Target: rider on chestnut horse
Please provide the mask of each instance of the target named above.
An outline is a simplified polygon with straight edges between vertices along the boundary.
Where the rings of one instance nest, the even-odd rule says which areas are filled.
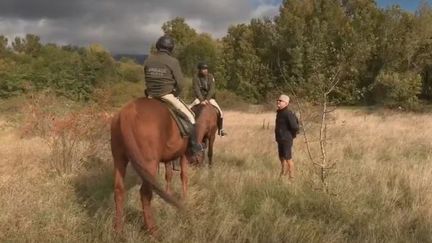
[[[158,98],[169,103],[185,116],[191,124],[187,132],[189,137],[189,149],[193,155],[201,152],[204,148],[197,141],[196,137],[195,118],[193,113],[183,101],[179,97],[182,90],[183,75],[179,64],[178,60],[171,55],[174,48],[174,40],[170,37],[165,35],[159,38],[156,44],[157,53],[148,57],[144,64],[144,68],[146,88],[146,94],[151,98]]]
[[[191,103],[190,108],[198,104],[207,104],[209,103],[218,109],[219,113],[217,124],[218,126],[218,134],[221,136],[227,135],[223,128],[223,112],[218,104],[215,99],[215,80],[212,74],[208,72],[208,65],[205,63],[199,63],[197,67],[198,71],[197,75],[193,78],[193,86],[196,99]]]

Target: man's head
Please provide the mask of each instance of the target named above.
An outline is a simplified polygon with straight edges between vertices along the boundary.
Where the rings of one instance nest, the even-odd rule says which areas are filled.
[[[198,64],[197,67],[200,74],[207,75],[208,73],[208,65],[206,63],[202,62]]]
[[[165,36],[160,37],[156,43],[156,49],[159,51],[164,50],[170,52],[168,53],[172,53],[173,50],[175,45],[173,39],[167,35],[163,35]]]
[[[282,94],[282,96],[281,94],[277,100],[277,106],[278,110],[285,109],[283,108],[287,107],[290,101],[290,100],[289,96],[288,96],[284,94]]]

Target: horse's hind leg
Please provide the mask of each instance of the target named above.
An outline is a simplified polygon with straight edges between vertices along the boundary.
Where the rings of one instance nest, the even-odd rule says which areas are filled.
[[[173,176],[173,171],[172,164],[175,162],[173,161],[171,162],[165,163],[165,170],[166,188],[166,192],[170,195],[172,194],[171,185],[172,180]]]
[[[114,221],[114,227],[116,232],[119,233],[123,230],[123,216],[125,188],[124,183],[124,179],[128,162],[127,158],[124,154],[113,151],[114,167],[115,171],[114,186],[114,193],[115,205],[116,209]]]
[[[152,213],[151,210],[151,202],[153,194],[152,191],[152,187],[148,182],[144,181],[143,182],[140,191],[142,205],[144,221],[146,227],[148,231],[151,235],[156,236],[157,231],[157,227]],[[149,166],[152,168],[148,168],[148,172],[149,172],[151,176],[155,177],[155,176],[157,172],[157,166]],[[155,163],[148,163],[151,164],[158,164],[158,162],[153,162]]]
[[[188,167],[188,160],[186,156],[184,155],[183,155],[180,162],[181,164],[181,175],[180,173],[182,183],[182,187],[183,195],[182,194],[183,199],[186,199],[187,193],[188,184],[189,180],[187,171]]]

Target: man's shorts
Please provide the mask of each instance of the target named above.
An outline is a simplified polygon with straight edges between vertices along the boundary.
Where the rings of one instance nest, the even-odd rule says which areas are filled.
[[[282,141],[277,141],[278,146],[278,150],[279,158],[281,158],[285,160],[288,160],[292,159],[292,150],[293,140],[284,140]]]

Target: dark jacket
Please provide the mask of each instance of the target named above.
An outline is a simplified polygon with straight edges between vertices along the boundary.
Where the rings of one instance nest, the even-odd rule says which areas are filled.
[[[149,96],[156,97],[160,97],[172,93],[177,96],[181,93],[182,88],[183,76],[178,60],[167,53],[168,52],[160,51],[155,54],[149,56],[144,63],[144,73],[145,77],[146,91]]]
[[[299,127],[298,120],[295,114],[286,107],[284,109],[280,110],[277,111],[275,126],[275,135],[276,141],[284,141],[291,140],[296,137],[299,131]]]
[[[207,76],[201,75],[199,74],[194,77],[193,82],[193,86],[195,95],[200,101],[214,99],[215,95],[215,80],[212,74],[209,73]]]

